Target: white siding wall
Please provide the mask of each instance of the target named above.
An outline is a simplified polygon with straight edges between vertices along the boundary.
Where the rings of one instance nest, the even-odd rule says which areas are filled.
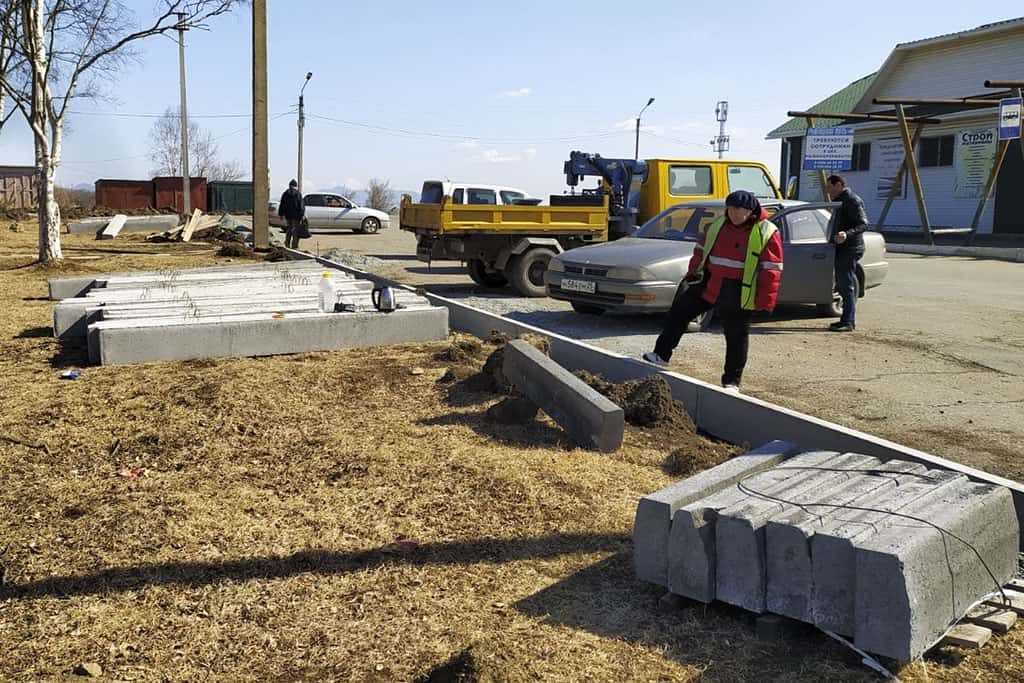
[[[883,74],[867,94],[871,97],[946,98],[964,97],[989,92],[984,87],[984,80],[1019,80],[1024,72],[1024,26],[995,34],[905,50],[888,74]],[[872,111],[892,108],[874,104],[868,99],[859,110]]]
[[[957,198],[953,196],[956,166],[919,169],[931,227],[969,227],[980,199]],[[873,143],[869,170],[860,172],[841,172],[847,179],[850,186],[864,201],[870,221],[876,223],[886,200],[877,196],[879,169],[877,149]],[[904,198],[894,200],[886,218],[885,229],[919,231],[921,223],[912,183],[908,177],[906,181],[907,194]],[[954,134],[961,129],[995,125],[994,113],[982,118],[974,118],[926,127],[924,135],[931,136]],[[821,201],[820,184],[817,171],[802,171],[799,199],[806,201]],[[871,142],[884,138],[900,137],[899,128],[894,126],[855,131],[855,143]],[[993,192],[979,223],[979,234],[993,233],[995,192]]]

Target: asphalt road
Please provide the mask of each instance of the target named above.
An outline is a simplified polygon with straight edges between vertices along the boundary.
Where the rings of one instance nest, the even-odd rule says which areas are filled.
[[[755,321],[744,385],[745,393],[1024,482],[1024,264],[962,258],[889,254],[891,269],[887,281],[860,300],[857,332],[839,335],[824,331],[830,320],[817,318],[813,307],[792,307]],[[483,290],[473,285],[458,263],[437,263],[430,269],[415,260],[415,241],[411,234],[394,229],[375,235],[315,235],[301,245],[309,251],[336,249],[376,257],[381,274],[621,353],[635,355],[651,349],[662,324],[658,317],[626,316],[580,316],[564,304],[548,299],[522,299],[505,290]],[[673,360],[672,370],[710,382],[719,381],[724,354],[724,337],[714,332],[686,334]]]

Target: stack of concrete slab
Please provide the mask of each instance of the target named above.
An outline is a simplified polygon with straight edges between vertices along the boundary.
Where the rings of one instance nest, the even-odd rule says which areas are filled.
[[[906,462],[838,452],[800,452],[790,444],[774,442],[639,500],[634,531],[635,565],[639,578],[665,587],[673,593],[707,603],[716,599],[758,613],[773,612],[852,638],[860,649],[903,662],[919,657],[978,601],[1013,578],[1017,570],[1019,529],[1010,491],[998,486],[973,482],[963,475]]]
[[[373,283],[310,261],[129,273],[96,277],[89,283],[51,281],[51,292],[76,291],[78,295],[60,300],[53,308],[54,334],[66,342],[86,342],[91,362],[103,365],[217,357],[259,356],[446,339],[448,332],[447,309],[433,307],[426,299],[406,290],[396,290],[397,311],[380,313],[372,302]],[[324,272],[328,272],[349,307],[343,312],[322,313],[319,308],[318,286]]]

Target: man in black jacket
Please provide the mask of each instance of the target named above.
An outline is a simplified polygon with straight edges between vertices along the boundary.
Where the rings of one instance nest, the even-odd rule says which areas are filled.
[[[862,199],[848,188],[844,178],[838,175],[830,175],[827,180],[829,197],[835,202],[841,202],[841,206],[837,208],[832,237],[831,241],[836,245],[835,262],[835,281],[837,290],[843,301],[843,308],[840,320],[830,325],[829,330],[836,332],[849,332],[854,330],[856,325],[855,316],[859,285],[856,273],[857,263],[864,254],[864,245],[863,232],[868,228],[868,219]]]
[[[292,179],[289,184],[289,188],[282,194],[279,204],[278,215],[286,220],[287,226],[285,235],[286,239],[286,247],[298,250],[300,235],[303,231],[302,223],[305,211],[304,200],[298,188],[297,180]]]

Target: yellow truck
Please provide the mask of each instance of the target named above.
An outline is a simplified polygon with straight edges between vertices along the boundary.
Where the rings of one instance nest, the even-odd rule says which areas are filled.
[[[650,159],[643,161],[604,158],[574,151],[564,168],[572,194],[551,195],[548,206],[529,198],[513,199],[509,205],[483,191],[458,193],[462,202],[469,198],[481,203],[460,203],[441,191],[442,181],[425,181],[420,203],[413,203],[408,195],[403,196],[400,212],[400,228],[417,234],[417,259],[428,263],[439,260],[462,261],[474,283],[487,287],[502,287],[509,284],[524,297],[545,296],[544,275],[550,258],[572,248],[629,235],[637,227],[671,206],[694,200],[722,199],[731,192],[743,188],[764,199],[784,198],[767,168],[758,162],[727,160]],[[584,176],[599,176],[599,186],[576,194],[574,189]]]

